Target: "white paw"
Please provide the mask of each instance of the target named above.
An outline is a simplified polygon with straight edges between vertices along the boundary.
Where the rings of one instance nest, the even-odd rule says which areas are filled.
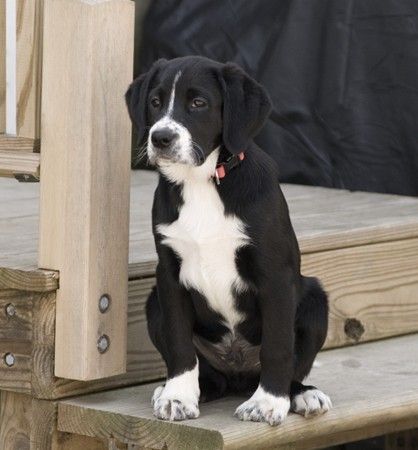
[[[303,415],[306,417],[324,414],[332,408],[332,404],[330,398],[325,394],[321,391],[317,389],[309,389],[295,396],[292,401],[291,408],[292,411],[298,414]]]
[[[199,416],[199,409],[198,405],[200,393],[198,378],[198,363],[195,368],[167,380],[165,386],[158,386],[155,390],[152,399],[153,413],[158,419],[177,421],[196,418]]]
[[[284,396],[280,397],[274,395],[267,392],[260,386],[259,386],[251,398],[239,406],[236,410],[234,415],[241,420],[245,421],[266,422],[273,426],[281,424],[287,416],[289,410],[290,404],[289,398]]]
[[[152,399],[153,413],[157,418],[165,420],[178,421],[196,418],[199,416],[199,411],[198,404],[191,399],[180,399],[179,396],[166,395],[164,386],[160,386],[155,389]]]

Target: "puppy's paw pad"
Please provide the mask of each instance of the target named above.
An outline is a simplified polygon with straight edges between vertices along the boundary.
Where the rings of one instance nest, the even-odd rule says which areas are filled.
[[[296,413],[304,416],[309,417],[324,414],[332,408],[332,404],[331,400],[328,395],[317,389],[309,389],[295,396],[292,401],[291,406],[291,410]]]
[[[245,421],[266,422],[273,426],[281,424],[286,417],[289,410],[289,399],[286,397],[277,397],[267,393],[266,392],[265,396],[255,395],[237,408],[234,415],[241,420]]]

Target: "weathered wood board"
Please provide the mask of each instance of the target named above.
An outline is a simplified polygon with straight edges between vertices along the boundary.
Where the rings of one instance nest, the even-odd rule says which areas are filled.
[[[325,416],[308,419],[291,414],[282,426],[274,427],[261,423],[241,422],[233,417],[233,412],[244,398],[231,397],[201,405],[201,416],[197,419],[183,422],[169,423],[153,418],[150,400],[155,384],[121,389],[60,401],[58,405],[58,430],[103,438],[111,436],[123,442],[141,445],[145,448],[160,449],[242,449],[270,448],[301,449],[319,448],[410,428],[418,426],[418,391],[416,387],[418,376],[418,358],[410,358],[418,353],[418,334],[363,345],[322,352],[317,359],[317,365],[307,381],[322,389],[330,395],[334,406]]]
[[[134,3],[128,0],[87,1],[73,0],[44,0],[42,79],[42,133],[39,240],[38,266],[42,268],[59,271],[61,276],[56,306],[55,374],[65,378],[87,380],[97,379],[124,373],[126,368],[126,331],[129,213],[131,129],[123,97],[132,78],[133,55]],[[105,295],[110,305],[104,313],[98,308],[99,301]]]
[[[6,120],[6,111],[5,107],[6,97],[6,2],[2,1],[0,4],[0,134],[5,132]]]
[[[43,0],[30,1],[24,0],[17,0],[16,4],[17,8],[16,27],[16,76],[17,114],[16,118],[17,124],[17,135],[29,138],[40,138],[40,104],[41,82],[41,39],[42,35],[41,31],[41,27],[43,8]]]
[[[35,180],[39,180],[40,160],[40,155],[36,153],[29,153],[6,151],[0,151],[0,177],[7,177],[28,176]]]
[[[56,428],[57,408],[55,403],[51,402],[33,399],[28,395],[11,392],[0,391],[0,446],[1,450],[108,450],[106,443],[98,439],[90,437],[58,432]]]
[[[418,223],[418,199],[400,198],[393,196],[342,193],[331,190],[294,186],[285,186],[296,229],[302,243],[307,239],[312,243],[321,223],[320,215],[315,220],[315,226],[308,227],[310,211],[317,208],[327,218],[334,213],[326,198],[344,196],[347,208],[351,209],[351,221],[357,213],[360,228],[367,224],[366,230],[376,227],[368,210],[372,209],[377,223],[381,223],[382,241],[365,245],[349,246],[317,252],[304,252],[302,256],[303,272],[308,275],[315,275],[321,278],[330,296],[330,323],[326,348],[335,347],[418,331],[418,239],[412,234],[408,239],[386,240],[392,233],[382,233],[390,222],[396,230],[398,217],[405,217],[408,224]],[[36,270],[36,266],[25,265],[28,271],[0,268],[0,289],[6,290],[0,297],[3,305],[9,303],[11,294],[17,309],[16,319],[7,319],[9,324],[2,344],[3,354],[12,348],[18,357],[13,367],[1,366],[0,388],[29,393],[39,398],[58,398],[156,379],[164,375],[164,365],[148,338],[143,306],[154,282],[155,257],[150,222],[150,206],[156,178],[153,172],[135,172],[132,183],[131,209],[131,255],[128,309],[128,349],[126,374],[86,383],[54,377],[53,368],[55,336],[55,297],[52,292],[59,286],[58,273]],[[37,200],[37,186],[0,181],[0,248],[5,248],[7,260],[15,265],[29,255],[25,250],[37,237],[37,217],[34,210]],[[32,340],[18,341],[18,348],[13,347],[14,333],[19,333],[21,315],[29,318]],[[323,219],[323,229],[319,239],[324,243],[329,224]],[[335,228],[342,228],[345,217],[336,223]],[[397,218],[390,215],[390,208],[397,211]],[[357,196],[355,201],[351,199],[351,195]],[[336,222],[340,213],[335,213]],[[20,234],[21,240],[15,238]],[[332,227],[334,237],[336,232]]]
[[[291,185],[283,185],[283,190],[289,203],[292,220],[303,254],[339,248],[418,237],[418,198],[359,192],[352,192],[315,187]],[[39,184],[17,184],[12,180],[0,179],[0,247],[3,251],[0,255],[0,267],[32,270],[37,268]],[[156,257],[151,228],[151,209],[153,194],[157,181],[157,174],[149,171],[132,171],[131,192],[130,244],[129,267],[131,278],[153,273]]]

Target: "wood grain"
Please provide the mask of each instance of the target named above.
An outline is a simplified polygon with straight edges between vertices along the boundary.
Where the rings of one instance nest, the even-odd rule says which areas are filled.
[[[317,275],[321,277],[330,296],[330,311],[329,334],[325,346],[330,348],[418,331],[418,262],[418,239],[411,239],[398,242],[375,244],[354,249],[350,248],[304,255],[302,259],[304,273]],[[165,373],[165,367],[159,355],[150,342],[146,328],[145,303],[151,289],[155,282],[153,276],[129,281],[127,373],[122,375],[94,381],[88,383],[63,379],[54,377],[55,307],[55,299],[54,294],[36,296],[32,314],[33,325],[32,370],[31,387],[33,395],[39,398],[58,398],[153,380],[163,377]]]
[[[145,301],[153,282],[152,279],[130,281],[129,286],[128,323],[127,372],[122,375],[85,382],[54,377],[54,349],[55,327],[55,298],[53,294],[39,296],[33,306],[33,339],[32,362],[32,393],[36,398],[47,399],[54,399],[121,386],[131,385],[136,383],[158,379],[165,375],[165,366],[160,356],[150,341],[147,333],[145,313]]]
[[[33,304],[36,294],[24,293],[12,290],[1,290],[0,296],[0,389],[10,390],[23,393],[31,393],[31,388],[32,370],[31,363],[32,359],[31,355],[32,347],[32,310]],[[14,356],[14,365],[8,366],[5,361],[5,357],[8,353]],[[14,315],[8,315],[6,309],[10,305],[14,310]]]
[[[46,292],[55,291],[58,287],[59,276],[58,272],[42,270],[27,270],[9,269],[0,267],[0,290],[5,289],[12,289],[31,292]]]
[[[6,112],[5,108],[6,98],[6,12],[5,8],[7,3],[3,0],[0,4],[0,134],[5,132],[6,126]]]
[[[331,189],[292,185],[283,185],[290,208],[292,220],[303,254],[341,247],[344,248],[410,238],[418,235],[418,198],[357,192],[353,193]],[[35,184],[18,184],[6,179],[0,179],[0,247],[3,251],[0,257],[0,266],[4,267],[31,270],[36,268],[38,237],[35,231],[38,226],[38,210],[39,186]],[[149,171],[136,171],[132,173],[131,192],[131,208],[129,269],[130,279],[152,275],[155,269],[156,257],[151,227],[151,207],[153,194],[157,181],[157,175]],[[15,228],[10,226],[12,220]]]
[[[43,0],[32,1],[22,0],[17,0],[16,36],[17,40],[16,47],[16,71],[17,77],[16,81],[17,97],[17,132],[18,136],[30,138],[40,138],[40,103],[41,81],[41,27],[43,4]]]
[[[39,267],[60,271],[60,281],[57,302],[55,372],[59,377],[82,380],[90,380],[124,373],[126,366],[126,328],[129,222],[130,126],[123,98],[123,94],[132,77],[134,4],[128,0],[89,1],[79,0],[45,0],[44,23],[41,174]],[[111,307],[105,314],[99,313],[98,299],[105,294],[111,297]],[[110,344],[106,353],[98,353],[97,340],[104,335],[109,336]],[[78,31],[74,40],[74,29]]]
[[[329,295],[330,318],[326,347],[336,347],[359,342],[379,339],[418,331],[418,238],[403,240],[303,255],[302,260],[302,272],[307,275],[314,275],[320,278]]]
[[[291,414],[282,426],[272,427],[265,424],[240,422],[231,415],[243,398],[231,397],[201,405],[201,416],[197,419],[184,422],[168,423],[154,419],[149,401],[155,385],[149,385],[127,388],[60,401],[58,405],[58,430],[102,438],[113,437],[122,442],[141,445],[146,448],[189,449],[237,449],[276,448],[297,449],[318,448],[361,439],[389,432],[411,428],[418,425],[418,393],[416,386],[418,367],[418,359],[409,357],[418,353],[418,334],[363,345],[322,352],[318,358],[318,363],[308,380],[329,394],[333,400],[334,408],[325,416],[309,419]]]
[[[39,152],[40,148],[40,140],[36,139],[23,137],[0,134],[0,151],[3,152],[7,151],[16,152],[24,152],[28,153],[35,152]]]
[[[36,153],[29,153],[18,151],[0,151],[0,177],[16,177],[20,175],[28,175],[39,181],[40,161],[40,155]]]
[[[0,448],[3,450],[31,450],[30,445],[31,406],[31,400],[29,396],[12,392],[0,391]]]

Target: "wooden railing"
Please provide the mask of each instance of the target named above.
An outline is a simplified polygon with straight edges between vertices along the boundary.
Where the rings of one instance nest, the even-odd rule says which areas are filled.
[[[124,93],[133,76],[134,4],[131,0],[0,0],[0,176],[12,176],[21,181],[40,181],[39,268],[59,271],[59,289],[57,293],[55,372],[58,377],[88,380],[124,373],[126,365],[130,162],[131,128],[124,104]]]
[[[38,0],[3,0],[0,5],[0,176],[14,176],[22,181],[35,180],[39,179],[39,156],[33,154],[39,148],[40,126],[41,53],[41,27],[43,2]]]

